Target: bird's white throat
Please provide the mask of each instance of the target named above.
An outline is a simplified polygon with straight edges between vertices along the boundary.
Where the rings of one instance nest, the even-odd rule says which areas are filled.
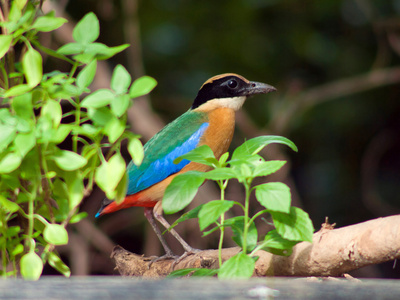
[[[238,96],[240,97],[221,98],[215,99],[210,100],[203,104],[197,109],[202,110],[212,110],[218,108],[224,107],[226,108],[230,108],[236,111],[240,109],[243,105],[247,97],[243,96]]]

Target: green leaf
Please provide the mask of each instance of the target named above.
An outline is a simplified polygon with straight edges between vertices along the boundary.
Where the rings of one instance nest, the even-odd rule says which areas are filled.
[[[29,87],[33,87],[37,86],[40,82],[42,78],[42,57],[39,52],[32,48],[33,47],[28,47],[27,51],[23,57],[22,62],[22,67]]]
[[[22,157],[24,157],[36,144],[36,139],[34,131],[29,133],[19,133],[16,137],[14,141],[15,149],[16,147],[16,152]]]
[[[256,191],[256,197],[259,203],[264,206],[267,210],[281,212],[289,214],[290,213],[291,195],[289,187],[283,183],[279,182],[271,182],[269,183],[262,184],[255,187]]]
[[[60,54],[66,55],[70,55],[77,54],[83,52],[85,48],[82,44],[78,43],[68,43],[59,48],[56,52]]]
[[[232,240],[239,246],[243,248],[243,240],[244,242],[243,234],[245,221],[244,220],[244,216],[235,216],[237,217],[230,218],[226,220],[225,219],[224,226],[229,227],[227,226],[231,227],[233,235],[232,236]],[[253,221],[248,228],[247,239],[247,249],[245,249],[249,252],[253,250],[256,246],[258,241],[258,231]]]
[[[95,180],[99,187],[105,192],[106,192],[107,198],[112,199],[115,197],[115,189],[123,177],[125,172],[126,168],[125,162],[120,153],[116,153],[110,158],[108,162],[103,162],[97,169],[95,175]]]
[[[82,107],[89,108],[98,108],[103,107],[109,104],[115,97],[111,90],[105,89],[100,89],[85,97],[82,103]]]
[[[127,146],[130,155],[131,155],[132,160],[135,165],[140,165],[144,157],[144,153],[143,146],[141,142],[138,138],[131,138],[129,139],[128,148]]]
[[[24,279],[31,280],[38,280],[40,277],[42,273],[43,267],[43,263],[41,259],[37,254],[33,252],[29,252],[22,257],[20,261],[20,272]]]
[[[240,146],[235,149],[232,156],[232,160],[237,159],[240,155],[247,154],[255,154],[262,150],[265,147],[270,144],[275,143],[284,144],[288,146],[297,152],[297,148],[295,144],[288,139],[280,136],[260,136],[249,140],[245,142]]]
[[[93,60],[82,69],[77,76],[76,83],[79,88],[83,90],[83,89],[88,87],[92,82],[96,73],[97,65],[97,60]]]
[[[4,93],[4,97],[12,97],[21,95],[26,93],[30,91],[32,88],[30,85],[26,84],[21,84],[14,86],[9,89]]]
[[[121,65],[117,65],[114,70],[113,73],[111,80],[111,89],[112,89],[118,94],[126,93],[131,83],[132,78],[131,77],[128,71]]]
[[[125,114],[131,103],[131,100],[129,95],[125,94],[117,96],[111,101],[110,105],[111,109],[115,116],[120,117],[124,114]]]
[[[4,156],[3,158],[0,162],[0,174],[3,173],[9,173],[17,169],[20,165],[22,161],[22,160],[21,156],[13,152],[11,152]]]
[[[200,210],[204,204],[201,204],[193,209],[181,215],[168,229],[169,230],[171,229],[180,223],[187,220],[195,218],[198,218],[198,214]]]
[[[11,45],[12,41],[12,35],[0,35],[0,59],[7,53]]]
[[[98,109],[88,108],[88,115],[91,120],[95,123],[95,125],[101,126],[105,126],[109,121],[111,119],[116,117],[113,115],[108,107],[102,107]]]
[[[256,248],[259,250],[263,250],[267,251],[276,255],[281,255],[288,256],[292,254],[292,247],[298,243],[297,241],[292,241],[282,238],[282,237],[275,229],[270,231],[269,231],[265,237],[264,241]]]
[[[16,135],[16,128],[13,126],[8,125],[4,125],[0,123],[0,152],[1,152],[12,142]]]
[[[67,189],[68,189],[69,209],[71,211],[75,208],[82,202],[84,195],[84,187],[83,178],[80,176],[76,176],[72,181],[68,181]]]
[[[40,16],[42,17],[38,17],[32,26],[32,29],[35,29],[39,31],[45,32],[49,32],[55,30],[63,25],[63,24],[69,22],[65,19],[60,17],[48,16]]]
[[[15,246],[11,253],[12,256],[16,256],[20,254],[24,251],[24,246],[21,244],[19,244]]]
[[[276,212],[272,211],[270,213],[273,219],[274,224],[278,233],[285,239],[292,241],[305,241],[312,242],[314,228],[308,214],[301,209],[296,207],[291,207],[290,214],[280,212]]]
[[[82,44],[88,44],[93,42],[98,38],[100,30],[99,22],[96,16],[93,12],[89,12],[79,21],[73,30],[73,34],[72,34],[75,41]]]
[[[51,266],[66,277],[70,277],[71,273],[71,272],[68,266],[64,264],[62,260],[60,259],[58,255],[57,255],[53,252],[49,252],[48,255],[48,261],[50,265]]]
[[[200,229],[202,231],[207,227],[218,220],[219,217],[227,211],[234,205],[234,201],[222,200],[214,200],[204,204],[200,211],[198,216]]]
[[[122,120],[114,117],[109,120],[109,121],[104,128],[104,133],[108,136],[110,143],[115,143],[125,130],[126,123]]]
[[[52,123],[53,128],[57,128],[59,125],[61,121],[62,117],[62,109],[60,104],[58,101],[51,99],[47,99],[46,103],[42,106],[41,111],[41,115],[46,117],[53,122]]]
[[[196,268],[188,268],[186,269],[182,269],[174,271],[167,275],[167,278],[177,278],[186,276],[190,275],[193,277],[206,277],[213,276],[218,273],[218,269],[214,269]]]
[[[187,153],[175,159],[174,162],[176,164],[180,163],[183,159],[191,160],[189,161],[200,163],[209,166],[213,166],[218,164],[218,162],[215,158],[214,154],[210,147],[207,145],[203,145],[199,147],[198,147]]]
[[[12,109],[13,109],[17,116],[18,116],[25,120],[31,120],[35,117],[34,116],[32,101],[32,93],[25,93],[25,94],[14,97],[11,104]]]
[[[77,214],[73,216],[72,216],[69,222],[69,224],[74,224],[79,222],[84,219],[88,217],[88,213],[86,212],[81,212]]]
[[[240,252],[223,263],[218,273],[218,279],[246,279],[250,278],[253,274],[255,266],[255,260],[242,252]]]
[[[128,47],[129,47],[129,44],[125,44],[121,45],[113,47],[109,47],[105,45],[104,49],[95,56],[98,60],[104,60],[108,59],[118,53],[123,51],[124,50]]]
[[[25,7],[27,0],[17,0],[15,1],[18,8],[18,9],[22,11],[23,8]]]
[[[230,168],[219,168],[206,172],[204,176],[208,179],[211,180],[226,180],[231,179],[236,177],[236,173]]]
[[[58,144],[64,141],[71,131],[73,127],[73,125],[69,124],[60,124],[51,138],[50,141],[56,144]]]
[[[128,187],[128,176],[126,172],[125,171],[122,178],[120,181],[117,186],[115,190],[115,194],[114,198],[116,203],[120,203],[125,199]]]
[[[178,175],[173,179],[166,189],[164,195],[162,205],[163,209],[166,214],[172,214],[177,212],[185,208],[192,201],[196,194],[198,189],[203,183],[205,179],[204,177],[204,173],[196,171],[188,171],[188,172]]]
[[[18,211],[19,209],[19,205],[14,202],[11,201],[6,198],[2,195],[0,195],[0,203],[1,208],[2,208],[8,212],[9,212],[13,213]]]
[[[46,241],[51,244],[56,245],[64,245],[68,243],[68,234],[66,229],[62,225],[58,224],[47,224],[43,232],[43,236]]]
[[[153,78],[149,76],[142,76],[134,81],[130,89],[129,93],[131,98],[136,98],[147,94],[151,92],[155,87],[157,85],[157,81]]]
[[[253,175],[256,177],[263,176],[267,176],[274,173],[280,169],[286,162],[287,161],[274,160],[270,160],[272,161],[264,161],[257,164],[254,170]]]
[[[71,171],[76,170],[86,165],[87,163],[87,159],[76,153],[71,151],[66,150],[62,150],[58,152],[56,156],[53,156],[53,159],[59,168],[66,171]]]

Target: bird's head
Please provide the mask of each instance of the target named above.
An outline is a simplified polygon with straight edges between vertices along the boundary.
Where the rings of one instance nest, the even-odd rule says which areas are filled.
[[[203,84],[198,93],[193,103],[192,109],[200,108],[198,109],[210,110],[221,107],[231,108],[235,110],[239,110],[248,96],[259,94],[265,94],[276,90],[274,87],[267,84],[256,82],[252,82],[241,76],[233,73],[227,73],[212,77]]]

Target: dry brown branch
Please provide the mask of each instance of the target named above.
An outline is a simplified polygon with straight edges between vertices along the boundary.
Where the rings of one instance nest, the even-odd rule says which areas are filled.
[[[318,86],[305,91],[297,95],[291,95],[289,98],[285,99],[288,103],[280,106],[283,111],[274,112],[274,117],[270,122],[269,128],[276,134],[282,134],[289,128],[290,120],[295,116],[313,106],[324,102],[358,93],[393,84],[400,82],[400,67],[396,66],[374,70],[365,74],[355,76],[348,78],[342,79]]]
[[[322,228],[314,234],[313,243],[303,242],[296,245],[291,256],[287,257],[274,255],[264,251],[259,251],[254,276],[337,276],[359,268],[400,258],[400,215],[390,216],[391,217],[380,218],[357,224],[337,229],[333,229],[329,224],[323,224]],[[155,261],[149,268],[149,262],[153,257],[145,257],[131,253],[118,246],[113,251],[111,257],[115,262],[116,268],[122,276],[139,276],[149,278],[157,278],[166,276],[171,270],[172,260]],[[195,255],[187,257],[177,264],[174,269],[193,268],[199,267],[204,268],[216,268],[218,264],[217,250],[205,250]],[[240,249],[236,247],[223,249],[223,261],[237,253]]]

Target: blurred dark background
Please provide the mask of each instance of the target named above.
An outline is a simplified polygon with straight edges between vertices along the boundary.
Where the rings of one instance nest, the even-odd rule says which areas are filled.
[[[292,140],[300,148],[297,154],[282,146],[269,148],[262,154],[271,159],[287,159],[289,165],[277,175],[262,180],[280,180],[290,185],[293,196],[293,203],[308,212],[317,231],[327,216],[338,228],[375,218],[399,213],[400,209],[400,85],[400,1],[356,0],[293,1],[289,0],[233,0],[229,1],[119,0],[64,0],[44,3],[44,12],[55,8],[57,15],[67,17],[71,21],[51,36],[45,34],[42,38],[54,50],[71,39],[71,25],[90,11],[95,12],[101,23],[101,35],[99,41],[113,47],[128,42],[131,47],[100,66],[92,89],[109,86],[110,75],[116,64],[123,64],[135,78],[146,74],[155,77],[159,84],[149,97],[135,101],[129,114],[132,130],[142,135],[144,143],[163,126],[187,110],[203,82],[213,75],[229,72],[241,74],[250,80],[265,82],[278,88],[278,92],[250,99],[238,115],[237,128],[231,150],[241,144],[245,139],[264,134],[282,135]],[[89,212],[89,218],[69,228],[71,236],[70,244],[59,249],[75,275],[96,274],[115,274],[109,255],[114,244],[118,244],[133,252],[148,255],[159,255],[163,253],[158,241],[145,220],[142,208],[132,208],[95,220],[94,216],[104,195],[97,189],[82,205],[82,210]],[[217,234],[203,239],[194,220],[178,226],[178,230],[192,246],[204,249],[217,247]],[[351,274],[360,277],[400,278],[399,264],[389,263],[368,267]],[[212,183],[207,183],[201,189],[193,206],[218,197],[218,191]],[[228,199],[243,200],[241,187],[233,181],[228,188]],[[54,61],[46,61],[46,68],[70,68],[65,65],[54,66]],[[182,251],[172,238],[167,240],[178,254]],[[233,246],[228,236],[225,246]],[[253,201],[255,211],[258,205]]]

